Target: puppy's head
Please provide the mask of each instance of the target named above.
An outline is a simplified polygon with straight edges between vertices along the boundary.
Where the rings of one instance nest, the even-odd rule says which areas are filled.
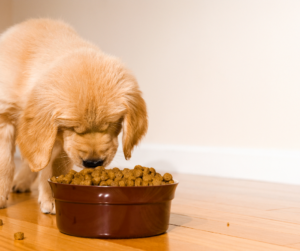
[[[118,148],[118,136],[123,127],[123,149],[126,160],[131,157],[131,152],[138,143],[147,130],[147,117],[146,106],[135,79],[118,60],[91,50],[80,50],[65,58],[48,70],[37,82],[29,97],[26,107],[18,123],[17,130],[17,141],[23,157],[27,159],[32,170],[38,171],[46,167],[49,162],[54,144],[56,140],[61,142],[66,153],[78,167],[94,167],[100,165],[107,166],[112,160]]]

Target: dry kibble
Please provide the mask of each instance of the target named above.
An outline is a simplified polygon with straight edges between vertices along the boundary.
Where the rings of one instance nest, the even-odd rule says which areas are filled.
[[[173,179],[172,175],[169,173],[165,173],[163,176],[164,181],[168,181],[167,182]]]
[[[68,177],[64,177],[61,182],[63,184],[70,184],[72,180],[72,178]]]
[[[143,177],[143,181],[149,182],[153,180],[153,177],[150,175],[144,175]]]
[[[155,175],[156,174],[156,170],[152,167],[150,168],[149,169],[152,175],[153,173]]]
[[[102,173],[102,171],[96,170],[95,171],[91,173],[91,175],[93,178],[96,177],[100,177]]]
[[[80,185],[91,186],[92,185],[92,181],[90,180],[82,180],[80,183]]]
[[[120,180],[119,182],[119,186],[125,186],[125,181],[124,180]]]
[[[119,172],[120,172],[120,169],[116,167],[115,166],[112,170],[114,173]]]
[[[134,170],[134,176],[138,178],[138,177],[142,177],[143,173],[142,170],[137,168],[137,169]]]
[[[128,182],[131,181],[135,182],[135,179],[132,179],[132,176],[127,179],[123,179],[125,180],[125,185],[128,186]]]
[[[86,169],[82,169],[79,173],[81,173],[83,175],[90,174],[94,172],[94,169],[92,168],[84,168]]]
[[[155,176],[155,178],[160,179],[162,182],[163,178],[161,175],[161,174],[157,173]]]
[[[128,182],[128,179],[125,178],[121,179],[124,181],[125,185],[126,187]]]
[[[144,167],[143,174],[144,176],[150,174],[150,169],[146,167],[145,169]]]
[[[141,165],[137,165],[133,168],[136,170],[137,169],[142,170],[142,166]]]
[[[142,179],[141,178],[137,178],[135,181],[135,186],[141,186],[142,184]]]
[[[121,178],[121,180],[123,176],[122,172],[118,172],[116,173],[115,174],[116,178]]]
[[[117,177],[113,180],[116,182],[118,182],[123,179],[121,178]]]
[[[86,170],[87,169],[86,174],[90,174],[94,172],[95,169],[93,168],[86,168],[83,170]]]
[[[125,168],[121,171],[119,168],[115,167],[111,169],[106,169],[102,166],[99,166],[94,169],[92,168],[86,168],[77,173],[75,170],[71,170],[65,175],[61,175],[58,177],[53,176],[50,180],[54,182],[74,185],[99,186],[154,186],[170,184],[174,184],[173,176],[169,173],[165,173],[163,176],[157,172],[152,166],[151,168],[140,166],[142,165],[137,165],[132,169]]]
[[[112,181],[111,186],[119,186],[119,181]]]
[[[128,180],[127,185],[128,186],[135,186],[135,180]]]
[[[84,180],[84,176],[83,175],[79,175],[79,176],[73,178],[75,179],[79,179],[80,181]]]
[[[133,171],[131,170],[128,171],[124,173],[124,178],[129,178],[129,177],[134,175]]]
[[[114,172],[113,171],[109,171],[108,174],[109,179],[114,180],[116,176]]]
[[[57,179],[56,179],[58,183],[62,183],[63,178],[64,180],[64,175],[59,175],[61,176],[57,177]]]
[[[14,239],[17,240],[23,240],[24,238],[24,233],[22,232],[18,232],[14,234]]]
[[[142,186],[148,186],[149,182],[148,181],[144,181],[143,179],[142,184]]]
[[[74,178],[70,184],[73,185],[80,185],[80,184],[82,180],[78,178],[75,178],[75,180]]]
[[[154,186],[161,185],[162,181],[159,179],[158,178],[154,178],[153,180],[153,184]]]
[[[65,175],[66,180],[67,179],[71,179],[71,181],[74,177],[74,175],[73,174],[69,174],[69,173]]]
[[[92,178],[92,184],[95,185],[99,185],[101,180],[101,178],[99,177],[96,177]]]
[[[77,172],[75,170],[71,169],[68,173],[69,174],[75,175]]]
[[[128,172],[131,170],[127,168],[125,168],[120,172],[124,175],[123,176]]]
[[[134,176],[130,176],[129,175],[128,180],[135,180],[137,178]]]
[[[106,181],[101,181],[100,186],[107,186],[107,185]]]
[[[105,169],[103,166],[98,166],[94,169],[97,170],[98,170],[102,172],[106,170]]]
[[[57,183],[57,179],[54,175],[50,180],[54,183]]]
[[[107,181],[106,179],[107,186],[111,186],[111,183],[114,181],[112,179],[108,179]]]
[[[76,173],[75,175],[74,173],[74,178],[81,177],[83,175],[80,173]]]
[[[101,176],[100,177],[102,181],[105,181],[109,178],[106,172],[102,172]]]

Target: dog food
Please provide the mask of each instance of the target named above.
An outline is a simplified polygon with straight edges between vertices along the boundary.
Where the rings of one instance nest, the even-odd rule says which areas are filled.
[[[123,171],[116,167],[112,169],[106,169],[101,166],[96,167],[95,169],[91,168],[86,168],[78,172],[72,170],[65,175],[61,175],[57,177],[53,176],[50,180],[55,183],[70,184],[74,185],[97,186],[154,186],[170,184],[174,183],[172,175],[170,173],[166,173],[162,176],[161,174],[157,173],[155,169],[153,168],[144,167],[140,165],[136,165],[133,169],[124,168]]]
[[[23,240],[24,238],[24,233],[22,232],[18,232],[14,234],[14,239],[17,240]]]

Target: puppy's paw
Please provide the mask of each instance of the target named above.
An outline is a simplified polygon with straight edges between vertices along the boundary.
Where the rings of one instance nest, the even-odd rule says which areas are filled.
[[[15,179],[13,182],[12,188],[12,192],[19,193],[30,192],[31,181],[28,179]]]
[[[39,198],[38,200],[40,204],[40,208],[43,213],[48,214],[56,214],[55,201],[51,194],[47,193],[49,192],[47,191],[40,190]],[[52,190],[48,191],[51,192],[51,191]]]
[[[40,204],[41,211],[46,214],[56,214],[55,202],[54,199],[52,200],[41,201]]]
[[[7,206],[7,196],[4,196],[0,195],[0,209],[8,207]]]
[[[10,184],[6,181],[8,180],[4,180],[4,181],[0,179],[0,209],[5,208],[6,208],[7,204],[7,202],[9,194],[10,190],[9,192]]]

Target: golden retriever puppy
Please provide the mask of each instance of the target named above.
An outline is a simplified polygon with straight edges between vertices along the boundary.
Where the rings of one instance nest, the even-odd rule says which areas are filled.
[[[39,185],[39,201],[42,212],[55,214],[55,205],[47,179],[53,175],[65,174],[74,164],[82,168],[86,167],[107,166],[113,159],[117,150],[119,133],[123,129],[123,149],[126,160],[131,157],[131,152],[138,143],[147,130],[147,115],[146,106],[135,78],[122,64],[118,59],[107,55],[94,45],[80,38],[72,28],[63,22],[49,19],[32,19],[12,27],[0,36],[0,193],[0,208],[4,207],[13,182],[13,190],[23,192],[29,189],[32,182],[37,176],[36,172],[41,171]],[[15,143],[19,146],[23,160],[22,168],[13,181]]]

